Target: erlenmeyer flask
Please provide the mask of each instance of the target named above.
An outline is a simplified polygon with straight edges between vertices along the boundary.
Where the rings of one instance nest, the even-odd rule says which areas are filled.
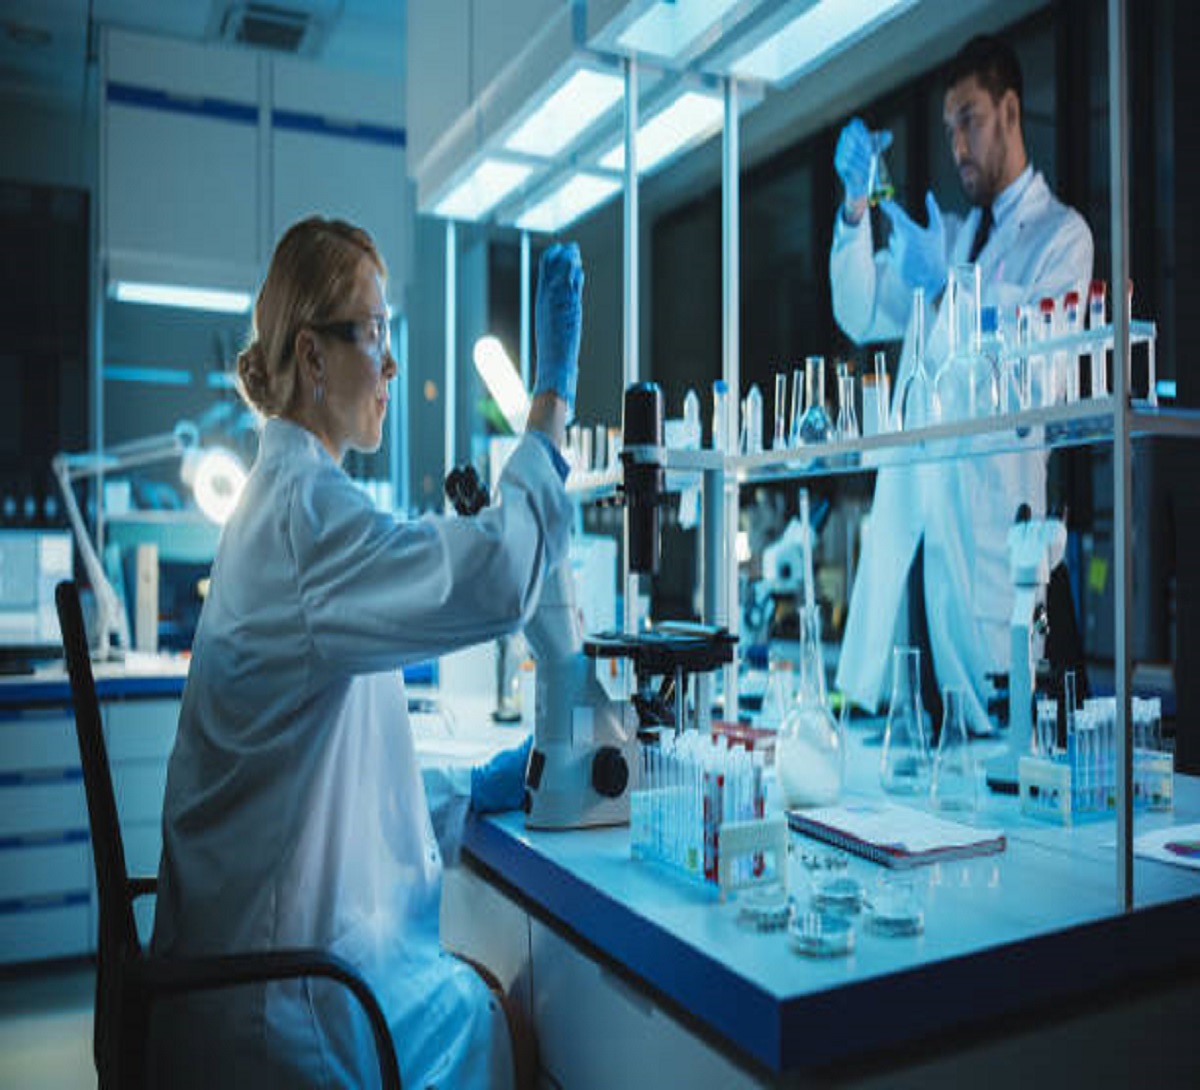
[[[892,694],[883,743],[880,769],[881,783],[884,790],[892,794],[921,795],[928,791],[930,776],[929,760],[925,734],[924,713],[920,693],[920,649],[913,647],[898,647],[894,650]]]
[[[894,197],[895,189],[883,152],[883,132],[871,132],[872,151],[869,167],[868,190],[868,199],[871,206],[876,206],[883,200],[890,200]]]
[[[769,661],[768,678],[759,715],[759,725],[764,728],[778,730],[791,709],[794,699],[794,681],[795,673],[792,662],[783,657],[772,654]]]
[[[776,748],[777,775],[785,805],[795,807],[828,805],[836,801],[842,790],[844,774],[843,739],[826,701],[823,662],[820,641],[820,608],[815,605],[800,612],[801,637],[799,685],[795,701],[779,732]]]
[[[935,374],[934,385],[943,420],[967,419],[975,415],[973,383],[975,379],[976,362],[980,359],[980,270],[977,264],[965,263],[951,267],[949,272],[946,292],[948,348],[945,358]]]
[[[808,356],[805,363],[805,375],[806,407],[800,422],[800,438],[803,445],[814,445],[828,442],[833,438],[834,428],[825,406],[824,387],[824,358],[820,356]]]
[[[934,385],[926,368],[924,319],[925,315],[924,290],[918,287],[913,293],[912,319],[914,334],[914,350],[913,363],[900,390],[897,402],[898,421],[895,430],[908,431],[937,424],[941,417],[941,410]]]
[[[965,717],[965,692],[956,687],[945,687],[943,695],[944,716],[932,773],[931,799],[935,807],[941,810],[963,812],[975,810],[977,802],[975,766],[970,750]]]

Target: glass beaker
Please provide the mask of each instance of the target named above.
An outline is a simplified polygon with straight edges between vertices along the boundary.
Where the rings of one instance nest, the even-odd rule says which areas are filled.
[[[776,745],[776,762],[778,781],[786,806],[797,807],[828,805],[836,801],[841,793],[844,777],[844,748],[842,734],[826,700],[823,661],[820,640],[820,618],[819,605],[800,611],[801,638],[799,687],[794,702],[780,729]]]
[[[925,354],[925,319],[924,289],[918,288],[913,291],[912,321],[914,350],[912,366],[899,392],[897,403],[898,420],[895,430],[909,431],[937,424],[941,417],[941,410],[935,387],[926,367]]]
[[[977,806],[975,765],[971,754],[965,716],[965,690],[948,686],[943,691],[944,716],[932,773],[931,800],[936,808],[944,811],[973,812]]]
[[[894,649],[892,694],[883,742],[880,768],[881,786],[891,794],[922,795],[928,791],[930,771],[924,719],[925,715],[920,694],[920,649],[913,647],[898,647]]]
[[[884,155],[885,141],[885,133],[873,131],[870,135],[872,147],[869,169],[868,186],[868,199],[871,206],[875,206],[884,200],[890,200],[894,197],[895,189]]]

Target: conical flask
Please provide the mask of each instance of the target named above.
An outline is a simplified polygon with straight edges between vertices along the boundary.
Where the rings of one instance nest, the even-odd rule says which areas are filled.
[[[941,421],[941,405],[932,379],[926,367],[925,348],[925,306],[924,289],[914,289],[911,324],[913,328],[913,359],[911,368],[899,390],[896,405],[897,418],[895,430],[910,431],[935,425]]]
[[[923,795],[929,790],[930,766],[925,734],[924,713],[920,693],[920,649],[913,647],[898,647],[894,650],[892,694],[883,743],[880,769],[881,785],[886,792],[903,795]]]
[[[944,811],[973,812],[977,804],[975,765],[971,753],[965,718],[965,693],[961,688],[945,687],[943,694],[944,716],[936,755],[934,760],[931,787],[931,800],[936,808]]]
[[[818,605],[802,609],[800,617],[801,638],[799,682],[795,700],[779,731],[776,749],[777,775],[786,806],[797,807],[828,805],[836,801],[841,793],[844,775],[843,740],[836,720],[829,709],[825,694],[824,671],[820,641],[820,615]]]

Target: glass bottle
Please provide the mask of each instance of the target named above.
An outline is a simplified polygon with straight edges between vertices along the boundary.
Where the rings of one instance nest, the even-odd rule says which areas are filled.
[[[836,432],[838,439],[844,441],[857,439],[860,434],[855,402],[854,376],[847,362],[838,362],[837,367],[838,399],[838,415],[836,425]]]
[[[824,386],[824,359],[820,356],[810,356],[806,359],[805,374],[806,407],[800,422],[800,436],[802,444],[811,445],[829,442],[834,436],[833,424],[825,407]]]
[[[1019,404],[1015,384],[1016,380],[1014,362],[1005,359],[1004,344],[999,330],[998,311],[994,305],[981,306],[980,319],[981,338],[980,355],[990,370],[990,382],[994,399],[993,413],[1002,414],[1010,411]],[[982,414],[983,399],[977,396],[976,405]]]
[[[940,421],[941,411],[934,385],[926,368],[925,353],[925,313],[924,290],[918,287],[913,293],[912,319],[914,352],[912,366],[900,389],[897,404],[898,421],[895,430],[909,431],[934,425]]]
[[[762,438],[762,421],[763,411],[762,394],[757,384],[752,384],[743,402],[741,435],[739,445],[741,454],[754,454],[761,453],[763,449]]]
[[[925,716],[920,693],[920,649],[913,647],[898,647],[894,649],[892,693],[883,742],[880,770],[882,788],[888,793],[904,795],[925,795],[929,789],[930,771],[924,720]]]
[[[943,420],[967,419],[974,416],[974,383],[979,366],[980,322],[980,270],[977,264],[965,263],[951,267],[947,283],[948,347],[945,359],[935,375],[934,385]]]
[[[826,697],[823,660],[820,639],[820,606],[803,608],[800,617],[800,667],[797,693],[790,710],[779,731],[776,747],[776,761],[778,780],[785,805],[791,807],[821,806],[835,802],[841,794],[844,778],[844,743],[837,721],[830,710]]]
[[[974,761],[971,753],[965,718],[965,690],[947,686],[943,692],[944,715],[931,779],[931,801],[936,808],[944,811],[973,812],[977,804],[977,785]]]

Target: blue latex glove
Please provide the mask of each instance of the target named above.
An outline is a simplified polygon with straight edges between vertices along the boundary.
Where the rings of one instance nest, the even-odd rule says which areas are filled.
[[[874,152],[883,153],[892,143],[893,138],[890,131],[871,132],[862,120],[855,117],[841,131],[835,151],[834,161],[835,169],[841,180],[845,191],[845,199],[848,204],[867,199],[868,194],[871,160]]]
[[[577,383],[582,314],[581,297],[584,279],[578,245],[573,243],[551,245],[541,256],[535,308],[537,359],[534,393],[553,392],[567,403],[569,413],[573,410]]]
[[[486,813],[518,809],[523,805],[525,794],[525,775],[532,744],[531,735],[521,745],[499,752],[486,764],[473,769],[471,775],[471,809],[478,813]]]
[[[889,218],[892,228],[890,247],[899,272],[904,281],[913,288],[921,287],[925,290],[927,302],[934,303],[944,288],[947,278],[947,263],[945,253],[945,233],[940,209],[932,193],[927,192],[925,201],[929,219],[929,227],[921,227],[901,207],[890,200],[881,202],[880,207]]]

